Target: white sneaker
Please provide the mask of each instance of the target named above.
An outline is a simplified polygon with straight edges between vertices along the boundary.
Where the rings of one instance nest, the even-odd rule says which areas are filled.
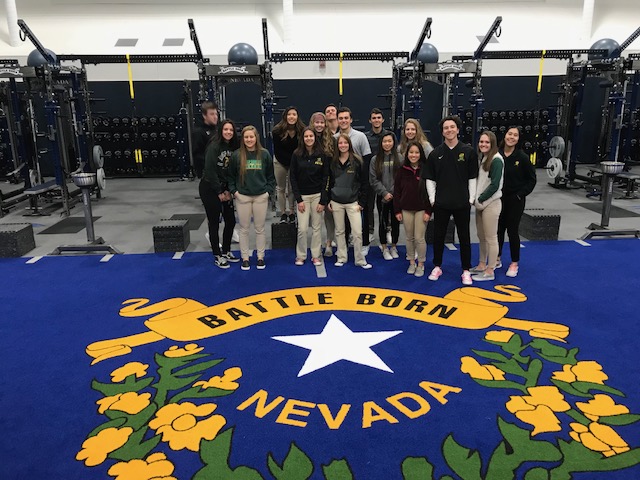
[[[338,261],[337,260],[334,264],[336,267],[340,267],[344,266],[344,262]]]
[[[357,265],[364,269],[371,269],[372,267],[372,265],[367,263],[361,265]]]
[[[417,265],[414,273],[415,277],[420,277],[424,276],[424,265]]]
[[[433,268],[433,269],[428,277],[429,280],[433,281],[437,281],[443,273],[441,268],[437,266]]]
[[[384,260],[393,260],[393,258],[390,251],[389,250],[385,248],[383,251],[383,256]]]
[[[362,250],[362,255],[364,256],[368,255],[370,247],[368,246],[363,246],[361,252]]]
[[[468,286],[473,284],[473,281],[470,273],[468,270],[464,270],[461,276],[462,282],[462,284]]]
[[[396,259],[399,258],[399,254],[397,248],[398,247],[392,246],[390,249],[390,253],[392,257],[392,258]]]
[[[518,274],[518,266],[516,265],[510,265],[506,273],[506,276],[512,278],[516,277]]]

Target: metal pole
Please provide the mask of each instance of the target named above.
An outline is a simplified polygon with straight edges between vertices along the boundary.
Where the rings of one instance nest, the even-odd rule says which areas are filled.
[[[82,187],[81,190],[83,202],[83,209],[85,218],[85,222],[87,235],[87,239],[89,243],[95,243],[95,236],[93,224],[91,203],[90,192],[91,189],[86,187]]]
[[[600,226],[603,228],[607,228],[609,224],[610,215],[613,189],[613,184],[615,176],[609,174],[603,173],[602,188],[602,210]]]

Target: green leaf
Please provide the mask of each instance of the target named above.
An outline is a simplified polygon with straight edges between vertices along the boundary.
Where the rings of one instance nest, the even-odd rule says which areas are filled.
[[[416,457],[408,457],[403,460],[401,468],[402,470],[403,480],[426,480],[433,479],[433,474],[434,468],[428,461],[426,458]]]
[[[169,401],[169,403],[177,403],[185,399],[193,399],[212,398],[226,396],[231,394],[235,392],[216,388],[210,388],[203,390],[199,387],[193,387],[183,391],[173,396]]]
[[[288,453],[280,467],[270,453],[268,457],[268,468],[276,480],[305,480],[311,477],[314,469],[311,461],[307,455],[292,442]]]
[[[524,349],[520,335],[514,334],[509,340],[506,344],[501,344],[504,351],[513,355],[519,355]]]
[[[493,363],[496,367],[507,373],[520,376],[526,378],[527,373],[518,362],[514,359],[510,359],[506,362],[501,362]]]
[[[478,384],[486,387],[495,388],[516,389],[523,393],[528,393],[525,387],[521,384],[512,381],[506,380],[490,380],[472,379]]]
[[[176,377],[172,375],[165,375],[157,382],[152,386],[160,390],[170,391],[175,390],[180,390],[195,383],[199,379],[200,375],[195,375],[190,377],[182,378]]]
[[[572,386],[577,390],[583,393],[586,393],[594,391],[599,391],[604,392],[623,397],[625,397],[624,393],[618,390],[608,386],[600,384],[588,382],[583,382],[577,381],[572,383]]]
[[[478,355],[485,358],[498,361],[505,362],[509,360],[507,357],[499,353],[495,352],[488,351],[484,351],[472,349],[473,352]]]
[[[240,466],[234,469],[230,467],[229,462],[233,432],[233,427],[222,432],[212,441],[202,440],[200,444],[200,457],[205,466],[197,472],[192,478],[192,480],[207,480],[215,478],[217,480],[261,480],[264,478],[255,470],[245,466]]]
[[[516,471],[524,462],[556,462],[561,459],[561,453],[552,443],[545,441],[533,440],[529,431],[507,422],[498,415],[498,427],[504,439],[498,446],[490,459],[487,471],[486,480],[501,480],[507,478],[517,478]]]
[[[149,386],[154,381],[154,377],[145,378],[138,381],[130,381],[131,377],[135,377],[132,375],[123,383],[103,383],[93,379],[91,386],[94,390],[98,391],[106,397],[112,396],[123,393],[132,392],[138,392]]]
[[[534,359],[529,363],[529,367],[527,371],[526,381],[525,385],[528,387],[532,387],[537,385],[539,378],[543,368],[543,363],[538,359]]]
[[[551,378],[551,382],[560,390],[571,395],[587,398],[592,398],[593,396],[587,393],[581,392],[573,388],[572,384],[562,381]]]
[[[87,435],[87,439],[96,435],[101,431],[110,428],[119,428],[123,426],[126,421],[127,420],[122,418],[118,418],[109,421],[99,426],[94,429]]]
[[[211,354],[193,354],[181,357],[167,357],[161,354],[156,353],[154,357],[157,364],[162,368],[172,370],[174,369],[203,358],[209,357]]]
[[[149,421],[157,411],[157,405],[151,403],[150,405],[141,411],[137,414],[128,416],[127,421],[124,426],[127,426],[137,430],[148,424]]]
[[[602,424],[614,426],[618,426],[629,425],[640,421],[640,415],[634,414],[619,414],[621,415],[603,416],[599,418],[598,422]]]
[[[196,373],[200,373],[219,364],[219,363],[223,362],[223,359],[210,360],[212,361],[203,362],[178,370],[174,371],[172,375],[177,376],[191,375]]]
[[[451,434],[445,439],[442,450],[446,462],[453,471],[462,478],[466,480],[481,480],[481,460],[478,452],[459,445]]]
[[[548,361],[562,365],[566,364],[573,365],[577,364],[576,356],[579,351],[578,347],[569,350],[561,346],[555,345],[544,339],[535,339],[530,344],[533,348],[537,350],[538,355]]]
[[[567,442],[560,440],[559,445],[564,457],[563,462],[557,467],[551,470],[551,480],[568,480],[573,478],[572,473],[581,472],[590,472],[613,471],[622,470],[640,464],[640,447],[611,457],[604,457],[601,453],[591,451],[578,442]],[[619,478],[633,478],[625,475],[620,475]]]
[[[549,472],[545,469],[540,467],[536,467],[525,473],[524,480],[549,480]]]
[[[339,460],[334,460],[328,465],[323,465],[322,467],[324,475],[326,480],[353,480],[353,474],[347,461],[343,459]]]
[[[147,441],[143,441],[146,433],[148,429],[143,429],[138,431],[134,431],[124,445],[118,449],[110,453],[107,457],[123,461],[129,461],[135,459],[143,459],[156,447],[160,440],[160,435],[157,435]]]

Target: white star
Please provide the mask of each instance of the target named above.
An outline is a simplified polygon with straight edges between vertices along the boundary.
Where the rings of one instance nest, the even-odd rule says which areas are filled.
[[[297,377],[299,377],[328,366],[340,360],[344,360],[394,373],[370,347],[378,344],[401,333],[401,331],[353,332],[340,320],[333,313],[322,332],[318,334],[283,336],[272,337],[273,339],[310,350],[309,354]]]

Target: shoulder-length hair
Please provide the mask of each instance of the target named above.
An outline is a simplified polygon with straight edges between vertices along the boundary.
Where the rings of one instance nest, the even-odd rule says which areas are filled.
[[[311,115],[309,122],[309,127],[312,128],[318,139],[321,148],[323,152],[326,156],[333,157],[335,150],[335,140],[330,130],[326,125],[326,117],[324,113],[320,112],[316,112]],[[316,132],[314,127],[314,123],[317,118],[322,118],[325,124],[325,127],[321,133]]]
[[[415,127],[416,131],[416,136],[414,140],[418,142],[423,146],[423,150],[430,144],[418,120],[412,118],[408,118],[404,123],[401,136],[400,145],[400,151],[403,156],[406,152],[407,144],[409,141],[406,136],[405,131],[407,124],[411,124]]]
[[[358,164],[362,164],[362,158],[357,154],[355,152],[353,148],[352,142],[348,134],[340,133],[336,139],[336,150],[332,160],[332,164],[337,164],[339,161],[340,152],[337,146],[340,139],[344,139],[348,142],[349,148],[348,152],[349,154],[349,158],[354,159]]]
[[[522,139],[522,130],[520,126],[510,125],[505,132],[505,136],[509,131],[514,129],[519,132],[518,133],[519,137],[518,141],[514,147],[514,150],[518,149],[521,141]],[[504,137],[503,137],[499,144],[499,149],[504,149],[505,146]]]
[[[490,142],[490,148],[489,152],[485,155],[478,150],[478,153],[481,158],[481,165],[484,170],[488,172],[490,169],[492,162],[498,151],[497,139],[495,134],[489,130],[484,130],[481,134],[479,138],[483,136],[487,136]]]
[[[298,114],[298,118],[296,122],[293,126],[297,136],[299,137],[301,133],[305,126],[300,117],[298,110],[295,106],[287,106],[283,112],[281,121],[276,124],[273,129],[272,134],[274,136],[278,136],[278,134],[283,141],[285,139],[288,133],[290,126],[287,121],[287,116],[290,111],[293,110]]]
[[[427,160],[424,148],[423,148],[422,144],[414,140],[408,142],[406,150],[404,154],[404,159],[403,166],[410,166],[411,164],[408,157],[408,152],[412,146],[416,146],[418,149],[420,154],[420,158],[418,163],[421,168],[425,164]]]
[[[245,132],[249,131],[253,131],[256,137],[256,143],[255,148],[256,156],[259,157],[263,151],[267,151],[262,146],[260,142],[260,137],[258,132],[255,126],[249,125],[242,129],[240,137],[240,145],[238,151],[239,160],[240,162],[239,167],[240,183],[244,185],[244,180],[246,172],[246,167],[248,155],[249,152],[244,142],[244,136]]]
[[[375,174],[377,179],[381,179],[382,177],[383,166],[385,157],[385,153],[382,147],[382,142],[385,137],[391,137],[393,141],[392,148],[390,152],[390,156],[393,164],[392,170],[394,174],[402,164],[402,159],[397,150],[397,140],[395,134],[390,131],[383,131],[380,136],[378,146],[378,151],[375,157],[374,164]]]
[[[304,142],[304,134],[309,130],[314,136],[314,143],[312,147],[311,155],[317,155],[322,153],[322,149],[317,136],[314,130],[311,126],[306,126],[303,130],[300,136],[298,146],[294,151],[294,155],[301,157],[307,154],[307,148]]]
[[[228,143],[231,150],[237,150],[240,145],[240,141],[237,133],[237,129],[235,123],[230,119],[226,119],[218,125],[216,134],[210,138],[209,143],[215,142],[221,145],[224,141]],[[222,133],[223,127],[227,124],[231,125],[233,132],[233,136],[228,142],[223,138]]]

